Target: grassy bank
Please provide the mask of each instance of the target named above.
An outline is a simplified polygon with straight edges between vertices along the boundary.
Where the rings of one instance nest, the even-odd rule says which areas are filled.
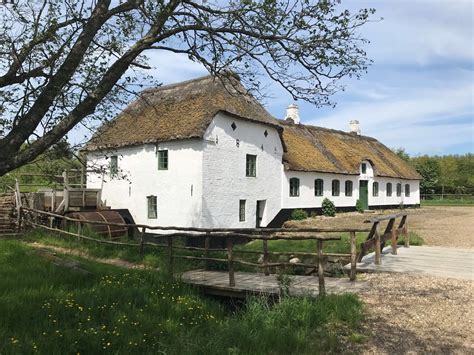
[[[357,333],[362,314],[361,304],[355,295],[330,296],[317,300],[287,298],[272,306],[258,298],[237,310],[227,308],[220,303],[200,296],[185,286],[167,278],[165,273],[153,271],[130,271],[78,259],[81,267],[72,269],[64,266],[22,243],[15,241],[0,241],[0,313],[2,317],[0,324],[0,354],[41,353],[55,354],[72,353],[125,353],[218,354],[271,353],[278,354],[336,352],[341,350],[345,342],[351,339],[360,339]]]

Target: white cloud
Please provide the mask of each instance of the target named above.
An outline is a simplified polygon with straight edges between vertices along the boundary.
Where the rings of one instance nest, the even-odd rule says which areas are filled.
[[[392,64],[396,65],[415,64],[422,66],[445,60],[453,60],[472,61],[474,57],[474,49],[472,40],[473,34],[473,2],[460,0],[454,1],[428,1],[424,0],[410,1],[382,1],[355,2],[350,5],[355,9],[362,7],[373,7],[377,9],[376,17],[384,17],[382,21],[371,23],[362,28],[362,33],[372,41],[367,48],[368,55],[377,63],[383,65]]]
[[[159,50],[155,50],[146,53],[150,59],[149,64],[152,68],[152,75],[160,81],[166,84],[182,81],[207,74],[207,72],[203,66],[199,63],[191,61],[185,54],[178,54],[167,51]]]
[[[466,83],[461,87],[433,88],[419,87],[415,90],[410,90],[404,95],[399,95],[395,98],[373,101],[353,102],[343,105],[343,108],[324,116],[311,118],[303,121],[309,124],[347,130],[349,120],[356,119],[360,121],[363,134],[376,137],[389,146],[402,146],[412,153],[440,152],[444,149],[457,144],[468,143],[472,140],[472,131],[473,127],[472,114],[474,110],[473,97],[474,83]]]

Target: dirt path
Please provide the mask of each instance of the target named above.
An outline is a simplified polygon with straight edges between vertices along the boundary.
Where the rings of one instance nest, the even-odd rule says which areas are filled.
[[[474,206],[441,206],[439,207],[423,207],[419,209],[409,210],[408,225],[409,229],[415,232],[422,237],[427,245],[450,247],[467,248],[474,249]],[[364,220],[378,215],[399,212],[398,210],[362,214],[355,212],[338,214],[336,217],[329,217],[319,216],[302,221],[293,221],[287,222],[287,226],[310,226],[347,227],[351,227],[364,225]],[[383,229],[385,223],[381,223]]]
[[[409,217],[409,228],[417,232],[425,241],[427,245],[450,247],[469,248],[474,249],[474,207],[460,207],[454,206],[452,207],[424,207],[421,209],[422,213],[415,214]]]
[[[82,258],[96,262],[110,265],[117,266],[129,269],[151,269],[143,264],[138,264],[119,259],[107,258],[97,258],[90,255],[84,252],[73,249],[70,249],[61,247],[53,246],[35,242],[31,243],[28,243],[28,245],[36,249],[41,250],[46,250],[67,255],[71,255],[78,256]]]

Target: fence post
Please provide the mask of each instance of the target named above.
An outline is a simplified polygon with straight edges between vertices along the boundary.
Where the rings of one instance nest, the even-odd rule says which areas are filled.
[[[23,209],[21,206],[18,208],[17,225],[17,233],[20,233],[21,231],[22,225],[23,213]]]
[[[356,246],[356,233],[353,231],[351,231],[350,234],[351,258],[351,262],[350,277],[351,282],[356,280],[356,259],[357,255]]]
[[[381,263],[381,243],[378,225],[378,222],[375,223],[377,223],[374,236],[375,238],[375,265],[380,265]]]
[[[392,227],[391,234],[391,243],[392,255],[397,255],[397,229],[395,225]]]
[[[322,249],[323,241],[319,239],[317,239],[317,249],[318,269],[318,273],[319,291],[319,295],[324,297],[325,293],[325,286],[324,273],[323,264]]]
[[[269,269],[267,266],[268,262],[268,240],[264,239],[262,240],[263,244],[263,259],[264,273],[267,277],[270,274]]]
[[[408,230],[407,223],[406,220],[403,228],[403,231],[405,239],[405,247],[407,247],[407,249],[410,245],[409,235]]]
[[[77,223],[77,227],[78,241],[80,241],[80,235],[82,235],[82,223],[78,222]]]
[[[139,253],[140,257],[143,257],[144,251],[144,243],[145,237],[146,227],[142,227],[142,231],[140,237],[139,249]]]
[[[173,276],[173,254],[173,236],[172,238],[171,236],[167,238],[168,244],[168,252],[169,270],[170,276]]]
[[[233,256],[232,252],[233,246],[232,237],[228,236],[226,241],[227,247],[228,264],[229,272],[229,284],[231,287],[235,286],[235,279],[233,261]]]
[[[209,231],[206,232],[205,243],[205,253],[204,255],[206,259],[205,264],[205,269],[208,270],[210,269],[210,261],[208,260],[210,251],[210,244],[211,240],[210,233]]]

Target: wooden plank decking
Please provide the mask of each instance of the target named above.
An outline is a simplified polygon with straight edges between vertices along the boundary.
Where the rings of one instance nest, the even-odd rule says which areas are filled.
[[[375,257],[374,253],[366,255],[362,260],[362,262],[357,264],[357,271],[362,272],[395,272],[424,274],[429,276],[453,278],[474,281],[474,250],[466,249],[420,246],[410,246],[409,248],[403,247],[398,247],[398,255],[391,255],[391,247],[384,248],[382,255],[382,265],[374,265]],[[346,270],[350,265],[345,266]]]
[[[200,287],[205,293],[220,295],[238,297],[243,297],[253,294],[262,294],[270,296],[277,296],[279,292],[278,282],[276,280],[276,275],[270,275],[266,276],[262,273],[235,272],[235,286],[229,286],[229,273],[225,271],[192,270],[181,274],[182,281],[193,286]],[[314,297],[318,295],[318,276],[304,276],[294,275],[292,284],[289,291],[291,296],[307,296]],[[352,282],[347,278],[333,278],[325,277],[326,293],[340,293],[349,292],[356,293],[365,286],[365,281],[360,281]]]

